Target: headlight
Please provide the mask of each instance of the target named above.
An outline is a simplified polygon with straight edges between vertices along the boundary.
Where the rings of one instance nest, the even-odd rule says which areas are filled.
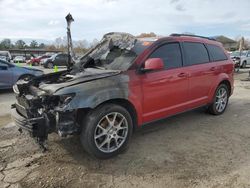
[[[17,84],[13,85],[13,89],[14,93],[18,94],[19,96],[20,93],[17,85],[15,85]]]
[[[70,103],[74,97],[75,95],[75,93],[70,93],[72,94],[68,94],[62,95],[60,97],[60,103],[65,106],[66,105]]]

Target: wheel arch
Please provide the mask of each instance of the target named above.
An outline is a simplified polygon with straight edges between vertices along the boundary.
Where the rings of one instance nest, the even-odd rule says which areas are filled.
[[[34,75],[29,73],[27,73],[20,75],[17,79],[17,80],[22,79],[27,76],[36,77]]]
[[[231,96],[232,92],[232,82],[231,84],[229,76],[225,74],[221,74],[215,82],[217,84],[213,84],[213,86],[210,90],[209,95],[209,102],[210,104],[213,100],[213,99],[215,92],[219,85],[223,83],[227,85],[228,87],[228,89]]]
[[[93,108],[81,108],[77,110],[77,118],[79,122],[83,117],[84,116],[88,115],[89,112],[103,105],[108,104],[114,104],[119,105],[126,109],[130,114],[133,122],[133,129],[135,130],[137,127],[137,119],[138,117],[137,112],[133,104],[129,101],[123,98],[113,98],[115,99],[110,99],[103,102],[99,104]]]
[[[230,84],[229,80],[225,80],[227,79],[223,80],[219,83],[217,87],[222,84],[225,84],[227,86],[229,93],[229,95],[231,95],[231,91],[232,93],[231,88],[231,82]]]

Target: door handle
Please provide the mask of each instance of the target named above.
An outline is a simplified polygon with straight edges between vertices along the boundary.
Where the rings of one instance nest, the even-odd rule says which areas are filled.
[[[211,71],[215,71],[217,69],[215,67],[211,67],[210,70]]]
[[[179,72],[178,77],[187,77],[189,75],[186,73],[180,73]]]

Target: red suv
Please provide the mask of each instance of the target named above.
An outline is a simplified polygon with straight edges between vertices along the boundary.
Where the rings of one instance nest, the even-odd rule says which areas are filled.
[[[220,43],[212,39],[204,37],[174,34],[168,37],[156,39],[137,39],[130,34],[122,33],[107,33],[98,45],[91,49],[75,64],[64,71],[53,73],[29,80],[19,80],[13,88],[17,96],[17,101],[12,107],[12,116],[18,126],[22,129],[28,130],[38,141],[43,147],[49,133],[56,132],[61,136],[65,136],[73,134],[80,134],[81,142],[86,151],[98,158],[108,158],[118,154],[127,147],[134,128],[139,127],[147,123],[203,106],[207,106],[209,113],[219,115],[225,111],[229,98],[233,91],[233,63]]]
[[[52,57],[49,55],[43,55],[41,56],[32,58],[32,59],[27,62],[27,64],[35,65],[35,66],[40,64],[41,60],[46,59]]]

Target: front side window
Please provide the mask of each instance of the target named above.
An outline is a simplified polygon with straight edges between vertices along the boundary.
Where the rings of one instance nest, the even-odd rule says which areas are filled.
[[[5,61],[1,60],[0,61],[0,65],[10,66],[9,65],[9,63]]]
[[[182,67],[182,57],[179,43],[171,43],[163,45],[158,48],[151,54],[149,58],[160,58],[163,60],[165,69],[170,69],[175,68]]]
[[[183,44],[186,60],[186,64],[189,65],[194,65],[201,64],[209,62],[209,58],[208,53],[206,48],[203,43],[188,42],[184,42]]]
[[[219,47],[214,45],[208,44],[207,43],[207,48],[211,57],[213,61],[221,61],[226,60],[228,59],[223,50]]]
[[[64,57],[61,53],[60,55],[57,56],[56,59],[61,59],[59,60],[64,59]]]

